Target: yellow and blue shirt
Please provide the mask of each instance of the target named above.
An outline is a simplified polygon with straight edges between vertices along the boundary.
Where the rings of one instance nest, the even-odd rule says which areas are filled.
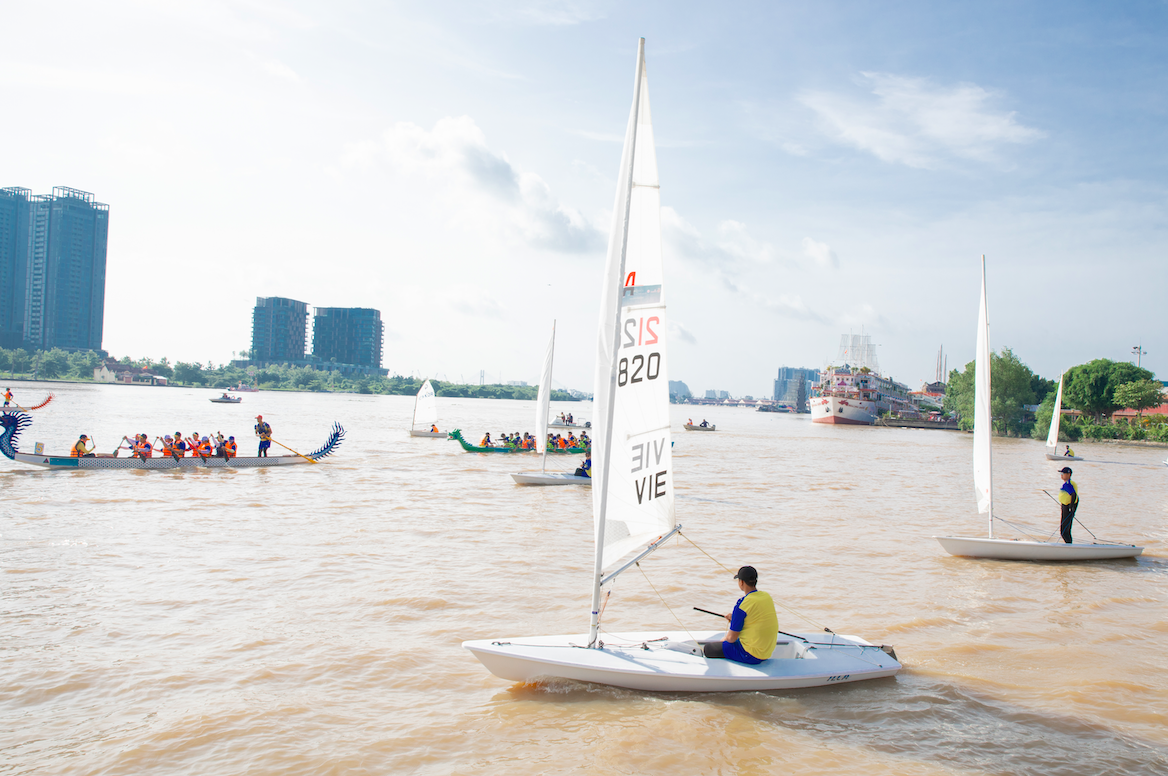
[[[769,659],[776,646],[778,631],[778,622],[774,602],[769,594],[755,589],[739,600],[736,604],[731,616],[730,629],[740,632],[739,643],[752,656],[761,660]]]

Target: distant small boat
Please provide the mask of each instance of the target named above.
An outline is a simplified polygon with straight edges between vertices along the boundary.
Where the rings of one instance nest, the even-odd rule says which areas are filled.
[[[1053,461],[1078,461],[1083,459],[1078,456],[1057,454],[1061,415],[1061,404],[1064,376],[1060,374],[1060,379],[1058,384],[1051,422],[1046,443],[1046,459]]]
[[[241,382],[234,388],[228,390],[236,392],[259,392],[260,389],[256,387],[246,385]]]
[[[242,397],[232,397],[225,393],[222,396],[210,399],[212,403],[237,404],[242,402]]]
[[[692,431],[716,431],[716,426],[712,424],[705,426],[696,425],[688,424],[684,424],[685,430]]]
[[[536,440],[546,440],[548,436],[548,415],[554,358],[555,330],[555,321],[546,352],[536,403]],[[544,485],[571,485],[576,484],[591,486],[591,477],[559,472],[546,472],[546,465],[548,446],[545,441],[544,451],[541,457],[541,470],[512,473],[511,476],[516,484],[537,486]]]
[[[548,428],[587,429],[591,429],[591,423],[587,421],[583,423],[571,423],[561,422],[557,420],[554,420],[548,423]]]
[[[446,438],[450,436],[445,432],[430,430],[436,428],[437,416],[436,394],[428,378],[423,384],[416,397],[414,413],[410,433],[411,437]]]
[[[536,448],[526,449],[506,445],[485,447],[473,445],[464,438],[460,429],[456,429],[450,432],[450,437],[459,442],[460,446],[467,452],[512,454],[519,453],[535,453],[539,452]],[[560,454],[577,455],[586,453],[590,451],[590,447],[571,447],[563,449],[548,447],[547,452],[553,454]]]

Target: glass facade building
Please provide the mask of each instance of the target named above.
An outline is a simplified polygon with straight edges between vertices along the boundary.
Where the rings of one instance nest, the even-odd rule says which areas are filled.
[[[321,361],[377,369],[381,368],[384,330],[379,311],[371,308],[328,308],[316,307],[314,311],[312,355]]]
[[[286,363],[301,362],[306,358],[308,303],[280,297],[257,297],[256,304],[253,310],[251,362],[256,363]]]
[[[100,350],[102,345],[109,206],[95,202],[93,194],[65,187],[54,187],[51,195],[32,195],[29,189],[13,188],[0,189],[0,346],[39,349]]]

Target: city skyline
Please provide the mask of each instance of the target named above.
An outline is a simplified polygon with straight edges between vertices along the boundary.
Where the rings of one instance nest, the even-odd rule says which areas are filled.
[[[558,319],[556,384],[591,391],[599,284],[637,38],[644,35],[660,161],[671,377],[741,395],[767,396],[781,363],[823,368],[843,334],[871,334],[884,373],[912,387],[934,378],[937,347],[944,345],[952,370],[972,361],[981,254],[986,253],[992,347],[1008,347],[1044,378],[1095,358],[1137,360],[1163,378],[1168,362],[1158,302],[1167,277],[1162,99],[1168,9],[1151,3],[1104,9],[1085,3],[984,4],[976,6],[749,3],[725,10],[694,4],[555,2],[354,6],[307,2],[281,7],[217,1],[201,9],[114,2],[98,9],[83,3],[14,7],[5,28],[0,100],[27,120],[0,127],[9,155],[4,178],[41,192],[63,181],[100,194],[118,213],[110,233],[104,347],[119,354],[219,363],[248,346],[246,309],[260,292],[290,298],[332,298],[384,312],[384,367],[399,373],[473,382],[479,372],[536,383],[545,326]],[[156,321],[177,303],[187,326],[142,326],[143,311]],[[75,139],[78,115],[85,116],[85,143]]]

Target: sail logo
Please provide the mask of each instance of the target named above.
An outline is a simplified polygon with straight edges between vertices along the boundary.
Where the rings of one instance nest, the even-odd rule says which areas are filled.
[[[640,471],[661,465],[664,456],[668,448],[667,439],[662,438],[644,443],[636,444],[631,447],[631,473],[635,474]],[[638,504],[664,497],[667,493],[667,469],[662,469],[634,480]]]
[[[622,307],[655,304],[660,304],[661,298],[661,284],[638,286],[627,286],[622,289],[620,303]]]

